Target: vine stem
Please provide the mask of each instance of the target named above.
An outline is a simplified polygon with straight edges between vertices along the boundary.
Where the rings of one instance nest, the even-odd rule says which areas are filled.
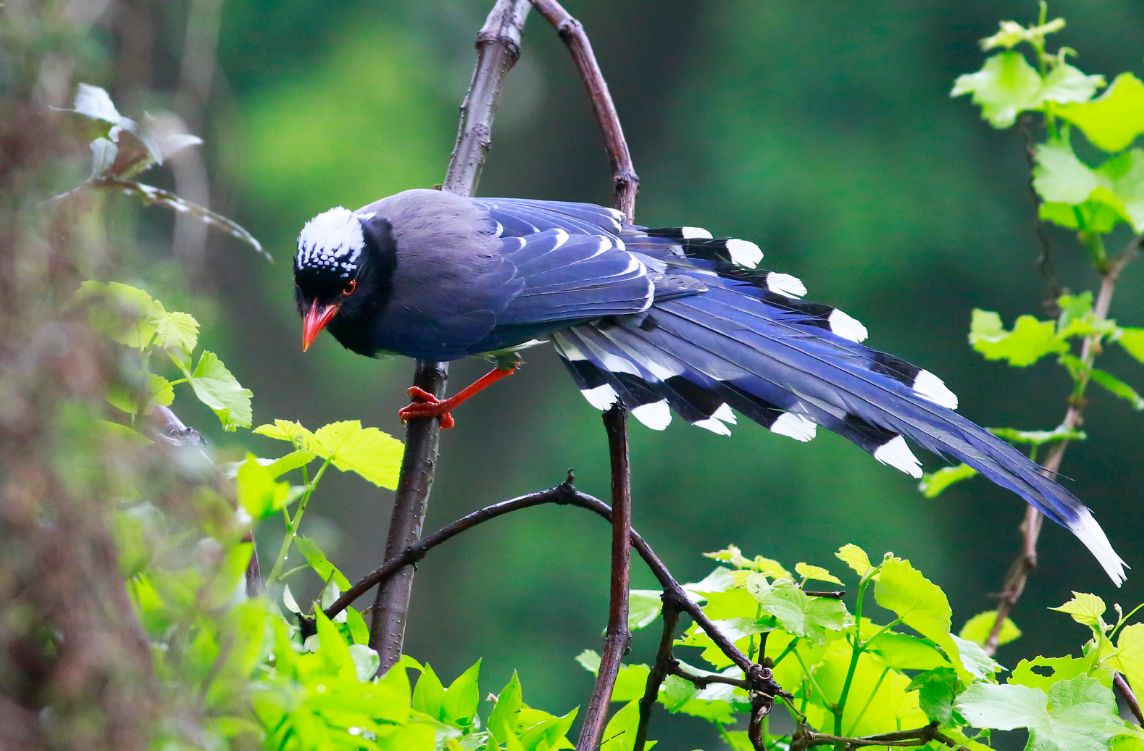
[[[1002,586],[995,619],[984,647],[989,656],[996,654],[1003,625],[1022,595],[1031,572],[1037,567],[1037,546],[1044,516],[1029,505],[1021,528],[1023,539],[1022,550],[1011,566]],[[1100,321],[1107,317],[1119,278],[1126,267],[1140,256],[1144,235],[1137,235],[1115,261],[1101,269],[1101,284],[1093,306],[1093,316]],[[1099,350],[1100,335],[1093,333],[1083,340],[1080,358],[1083,365],[1060,428],[1069,431],[1077,429],[1083,421],[1084,402],[1082,397],[1089,380],[1089,372]],[[1058,474],[1070,441],[1062,440],[1053,444],[1043,464],[1045,475],[1052,477]]]
[[[504,77],[519,58],[522,32],[530,6],[526,0],[497,0],[476,38],[477,62],[463,103],[457,138],[442,189],[462,195],[471,195],[476,187],[491,141],[491,128]],[[421,535],[438,459],[440,425],[437,419],[410,420],[406,433],[406,444],[385,549],[385,559],[391,559],[416,541]],[[384,672],[397,662],[402,653],[414,572],[404,566],[377,591],[370,626],[370,645],[380,656],[379,672]],[[446,363],[418,360],[414,368],[413,385],[442,398],[447,380]]]

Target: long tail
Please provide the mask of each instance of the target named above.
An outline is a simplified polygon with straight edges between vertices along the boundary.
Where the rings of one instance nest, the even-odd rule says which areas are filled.
[[[665,429],[673,411],[689,422],[721,434],[729,434],[735,410],[773,431],[803,441],[811,439],[818,424],[858,444],[879,461],[919,478],[920,464],[903,439],[903,435],[933,453],[967,463],[993,482],[1015,493],[1050,519],[1075,533],[1118,586],[1125,580],[1124,564],[1087,508],[1067,490],[1046,477],[1040,467],[1011,446],[953,411],[957,399],[936,376],[893,356],[871,350],[855,341],[860,324],[834,309],[793,300],[766,291],[766,272],[747,280],[705,274],[706,293],[659,301],[645,314],[610,318],[554,333],[553,341],[589,403],[604,410],[618,397],[632,409],[632,415],[654,429]]]

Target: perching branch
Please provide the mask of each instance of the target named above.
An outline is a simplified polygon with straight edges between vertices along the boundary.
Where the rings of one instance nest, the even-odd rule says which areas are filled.
[[[527,0],[497,0],[476,38],[477,62],[462,108],[458,135],[442,189],[462,195],[471,195],[477,183],[489,147],[493,118],[503,79],[519,57],[521,35],[529,8]],[[410,420],[406,433],[406,443],[385,550],[385,560],[393,559],[420,538],[437,463],[440,426],[436,419]],[[401,656],[413,577],[412,568],[401,567],[396,575],[379,588],[374,604],[370,632],[370,646],[379,653],[381,673],[389,669]],[[443,398],[448,366],[440,362],[417,361],[412,385]]]
[[[990,656],[996,653],[1003,624],[1023,593],[1030,573],[1037,567],[1037,544],[1043,520],[1042,515],[1031,506],[1026,509],[1025,519],[1022,524],[1023,542],[1022,551],[1010,567],[1000,593],[996,617],[985,645],[985,650]],[[1134,238],[1116,260],[1101,270],[1101,283],[1093,308],[1093,316],[1100,321],[1107,317],[1119,277],[1125,268],[1140,255],[1144,234]],[[1080,357],[1082,364],[1075,389],[1070,398],[1067,410],[1061,425],[1061,430],[1070,431],[1077,429],[1083,421],[1084,401],[1079,397],[1087,386],[1091,369],[1096,356],[1099,352],[1100,334],[1092,333],[1083,340]],[[1062,440],[1053,444],[1043,464],[1045,474],[1051,477],[1058,474],[1070,441]]]
[[[598,747],[606,724],[608,708],[621,663],[630,643],[628,624],[630,580],[631,497],[630,478],[630,461],[627,437],[627,411],[622,402],[617,401],[602,417],[608,437],[611,466],[613,508],[612,521],[613,525],[609,616],[604,645],[593,690],[577,744],[578,751],[592,751]]]
[[[615,194],[615,206],[631,220],[634,216],[635,202],[639,187],[639,178],[634,168],[618,115],[605,80],[595,57],[589,40],[581,24],[566,11],[557,0],[531,0],[533,6],[556,30],[567,46],[586,86],[596,119],[601,127],[610,164],[613,171],[613,182]]]
[[[846,737],[813,731],[804,724],[799,726],[792,738],[791,751],[795,751],[823,745],[833,745],[845,751],[869,747],[917,747],[935,741],[951,748],[965,748],[961,744],[940,732],[937,724],[933,723],[924,727],[869,736],[857,737]]]
[[[367,591],[389,580],[402,569],[424,558],[429,551],[462,533],[491,520],[520,510],[547,504],[569,505],[589,510],[608,522],[612,521],[612,509],[601,500],[576,489],[570,472],[568,478],[558,486],[497,503],[477,510],[420,539],[359,580],[322,612],[332,619]],[[630,536],[631,545],[660,584],[666,601],[677,603],[680,611],[687,613],[729,659],[744,670],[753,690],[769,690],[778,695],[784,693],[772,682],[766,683],[758,669],[706,615],[698,604],[691,600],[663,562],[638,532],[632,528]]]

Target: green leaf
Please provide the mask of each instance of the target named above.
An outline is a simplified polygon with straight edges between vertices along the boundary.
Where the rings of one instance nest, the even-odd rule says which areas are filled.
[[[1088,101],[1106,82],[1102,75],[1088,75],[1071,65],[1062,62],[1054,66],[1045,78],[1039,97],[1039,104],[1048,101],[1063,104]]]
[[[1005,331],[998,313],[974,309],[972,316],[969,340],[974,349],[990,360],[1005,360],[1015,367],[1028,366],[1046,355],[1058,354],[1067,350],[1068,345],[1056,337],[1055,324],[1051,321],[1040,321],[1029,315],[1023,315],[1018,318],[1012,331]]]
[[[951,639],[958,651],[961,664],[970,675],[978,679],[989,679],[997,673],[1003,670],[1002,666],[986,653],[983,648],[976,643],[951,634]]]
[[[926,498],[935,498],[949,487],[959,482],[973,478],[978,474],[977,470],[965,464],[959,464],[954,466],[941,468],[932,473],[925,473],[919,485],[919,489]]]
[[[1042,87],[1042,79],[1036,70],[1018,52],[1006,51],[988,58],[981,70],[975,73],[961,75],[956,80],[950,96],[970,94],[973,102],[981,108],[983,118],[996,128],[1006,128],[1013,125],[1019,112],[1037,107]]]
[[[1092,667],[1096,653],[1082,658],[1070,657],[1060,657],[1056,658],[1040,656],[1031,659],[1021,660],[1012,672],[1008,682],[1011,684],[1027,686],[1047,691],[1056,682],[1087,674]]]
[[[348,645],[336,625],[319,610],[314,613],[316,622],[319,647],[317,653],[330,673],[339,677],[357,680],[357,670]]]
[[[315,541],[309,537],[300,535],[295,538],[295,544],[297,548],[323,583],[331,581],[341,590],[349,589],[351,584],[347,577],[331,563]]]
[[[982,49],[987,51],[998,48],[1009,49],[1026,42],[1037,48],[1043,48],[1045,37],[1049,34],[1057,32],[1065,27],[1065,20],[1061,18],[1056,18],[1039,25],[1026,27],[1019,23],[1011,20],[1003,20],[999,23],[1000,28],[998,32],[988,38],[981,40]]]
[[[1107,609],[1105,602],[1098,596],[1088,593],[1073,592],[1073,598],[1060,606],[1049,609],[1068,614],[1078,623],[1092,627],[1098,625]]]
[[[480,698],[478,683],[481,661],[478,660],[451,683],[447,690],[443,706],[443,720],[459,727],[472,727],[478,709]]]
[[[199,332],[199,325],[196,319],[189,314],[182,312],[167,312],[158,302],[151,313],[155,327],[156,344],[165,349],[178,351],[189,357],[197,345]]]
[[[148,374],[148,380],[149,390],[151,395],[149,405],[168,406],[173,403],[174,397],[174,390],[171,382],[167,379],[154,374]]]
[[[1096,172],[1079,160],[1066,141],[1038,145],[1035,149],[1035,165],[1033,169],[1033,187],[1045,202],[1059,202],[1074,205],[1084,203],[1097,188],[1101,187],[1101,181]]]
[[[952,718],[953,704],[958,689],[958,676],[952,668],[941,667],[918,674],[912,679],[908,689],[918,691],[918,699],[921,709],[931,721],[941,724],[949,724]]]
[[[376,428],[363,428],[359,420],[330,423],[315,431],[313,446],[305,446],[323,458],[327,458],[340,470],[354,472],[373,484],[390,489],[396,488],[404,446],[400,441]]]
[[[488,720],[488,728],[493,737],[502,740],[513,734],[522,705],[521,685],[515,671],[512,678],[496,698],[496,702]]]
[[[116,342],[142,351],[148,347],[154,338],[155,327],[150,315],[155,303],[154,299],[144,290],[118,282],[105,283],[93,281],[86,281],[81,284],[79,296],[81,300],[94,302],[91,312],[90,321],[92,328],[111,337]]]
[[[1003,730],[1038,726],[1048,719],[1048,696],[1038,689],[1016,685],[994,685],[983,683],[974,683],[959,696],[955,704],[957,710],[973,727]]]
[[[1144,693],[1144,624],[1139,623],[1126,626],[1119,633],[1116,644],[1116,651],[1109,661],[1110,667],[1124,674],[1137,695]]]
[[[278,482],[270,469],[264,466],[252,454],[248,454],[245,460],[239,464],[236,477],[236,490],[238,503],[254,521],[263,519],[278,512],[287,505],[290,493],[289,483]]]
[[[1144,398],[1134,389],[1130,386],[1106,371],[1093,367],[1089,372],[1092,381],[1114,395],[1129,402],[1136,411],[1144,410]]]
[[[287,454],[277,459],[273,460],[259,459],[260,463],[267,467],[276,479],[289,472],[300,468],[310,463],[315,457],[314,453],[302,449],[298,449]]]
[[[746,589],[756,600],[761,611],[773,617],[783,630],[793,635],[806,638],[816,645],[824,642],[828,631],[840,631],[849,625],[849,616],[843,603],[833,598],[809,597],[794,583],[784,579],[771,584],[763,574],[753,573],[747,577]]]
[[[662,593],[658,590],[642,590],[632,589],[629,594],[629,603],[628,626],[631,631],[639,630],[656,621],[662,608]]]
[[[445,719],[443,708],[446,695],[445,688],[436,674],[428,663],[422,666],[420,674],[414,687],[412,698],[412,709],[426,714],[435,719]]]
[[[1092,143],[1105,151],[1112,152],[1124,149],[1144,131],[1144,83],[1130,72],[1118,75],[1106,92],[1099,98],[1089,101],[1064,105],[1055,110],[1059,116],[1080,128]]]
[[[649,666],[642,664],[621,664],[614,686],[611,701],[625,702],[642,697],[650,671]],[[601,662],[600,654],[592,650],[584,650],[575,658],[576,662],[594,675],[598,673]]]
[[[969,619],[959,633],[959,637],[983,646],[985,645],[996,620],[997,614],[995,610],[981,612]],[[1012,642],[1021,636],[1022,632],[1010,618],[1006,617],[999,633],[998,646]]]
[[[941,667],[948,667],[950,662],[932,641],[907,634],[886,631],[867,643],[867,648],[876,653],[891,667],[897,670],[929,670]],[[870,625],[876,627],[875,623]]]
[[[876,602],[882,607],[895,613],[903,623],[934,642],[944,650],[948,658],[958,667],[962,667],[959,650],[950,633],[952,613],[947,598],[940,588],[925,577],[906,560],[892,557],[883,562],[874,592]]]
[[[633,748],[639,721],[639,714],[638,701],[633,700],[627,704],[614,714],[605,727],[601,740],[600,751],[629,751]]]
[[[253,432],[273,439],[292,443],[298,448],[302,448],[315,439],[313,433],[296,421],[277,419],[273,424],[264,424],[254,428]]]
[[[860,577],[864,577],[874,569],[867,554],[863,549],[853,544],[844,544],[834,555],[848,566]]]
[[[1008,442],[1033,446],[1040,446],[1061,441],[1079,441],[1086,440],[1087,436],[1083,431],[1067,428],[1063,426],[1059,426],[1051,431],[1025,431],[1009,428],[988,428],[994,435]]]
[[[1144,328],[1138,328],[1122,327],[1115,341],[1133,357],[1144,364]]]
[[[249,389],[243,388],[215,354],[209,351],[203,351],[195,368],[190,375],[190,383],[196,396],[217,415],[225,430],[233,430],[239,427],[250,427],[252,420],[251,400],[253,395]]]
[[[795,564],[795,571],[797,575],[805,579],[819,581],[835,583],[841,585],[842,581],[833,575],[826,569],[822,567],[801,562]]]

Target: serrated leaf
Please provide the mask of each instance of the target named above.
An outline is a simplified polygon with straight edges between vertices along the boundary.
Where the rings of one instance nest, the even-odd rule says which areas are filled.
[[[1080,128],[1092,143],[1105,151],[1112,152],[1124,149],[1144,131],[1144,82],[1131,73],[1123,73],[1117,76],[1104,94],[1095,100],[1063,105],[1056,110],[1058,115]]]
[[[1087,674],[1093,665],[1095,654],[1083,658],[1067,657],[1056,658],[1040,656],[1030,659],[1020,661],[1013,670],[1008,682],[1011,684],[1027,686],[1047,691],[1056,682]]]
[[[214,353],[207,351],[203,351],[195,368],[190,375],[190,384],[196,396],[217,415],[224,429],[233,430],[239,427],[250,427],[252,420],[252,392],[241,385]]]
[[[363,428],[359,420],[334,422],[320,428],[314,433],[315,447],[308,447],[324,458],[329,458],[333,465],[343,471],[354,472],[373,484],[390,489],[396,488],[404,446],[399,440],[376,428]]]
[[[984,646],[995,623],[998,611],[992,610],[980,613],[970,618],[959,632],[961,638],[975,643]],[[1006,617],[1002,625],[997,642],[999,646],[1012,642],[1021,636],[1022,632],[1010,618]]]
[[[860,577],[864,577],[874,568],[866,552],[855,544],[844,544],[834,555],[848,566]]]
[[[170,381],[164,377],[148,373],[148,384],[150,395],[149,405],[153,406],[170,406],[174,400],[174,390]]]
[[[1106,371],[1097,368],[1093,368],[1088,372],[1092,381],[1114,395],[1129,402],[1136,411],[1144,410],[1144,398],[1135,389]]]
[[[758,608],[775,619],[779,626],[788,633],[809,639],[812,643],[819,644],[826,640],[826,633],[830,631],[840,631],[849,624],[849,616],[842,601],[829,598],[809,597],[793,582],[781,580],[771,584],[763,574],[753,573],[747,577],[746,588],[758,603]]]
[[[1040,321],[1029,315],[1023,315],[1018,318],[1012,331],[1005,330],[997,313],[975,309],[972,316],[969,340],[974,349],[990,360],[1006,360],[1011,366],[1022,367],[1030,365],[1045,356],[1066,351],[1068,345],[1056,337],[1055,323],[1051,321]]]
[[[973,102],[981,108],[983,118],[996,128],[1006,128],[1013,125],[1019,112],[1037,107],[1042,87],[1041,75],[1026,61],[1023,55],[1012,51],[1006,51],[988,58],[981,70],[975,73],[961,75],[956,80],[950,96],[970,94]]]
[[[1139,695],[1144,692],[1144,624],[1137,623],[1126,626],[1119,632],[1116,643],[1116,651],[1109,661],[1110,667],[1124,674],[1134,691]]]
[[[882,565],[874,590],[875,600],[882,607],[895,613],[903,623],[940,646],[957,668],[964,670],[969,666],[963,666],[958,647],[950,633],[952,614],[947,598],[938,586],[926,578],[906,560],[890,556]]]
[[[1073,597],[1068,601],[1060,606],[1048,609],[1070,615],[1076,622],[1090,627],[1098,624],[1107,609],[1105,602],[1099,597],[1093,594],[1073,592]]]
[[[299,448],[304,448],[308,441],[313,441],[313,433],[296,421],[278,419],[272,424],[264,424],[254,428],[253,433],[274,439],[293,443]]]
[[[941,667],[920,673],[911,680],[908,689],[918,691],[919,705],[930,721],[944,725],[951,723],[954,702],[958,686],[958,676],[952,668]]]
[[[959,482],[973,478],[978,474],[977,470],[965,464],[959,464],[954,466],[941,468],[932,473],[925,473],[918,486],[925,498],[935,498],[949,487]]]
[[[841,585],[842,581],[833,575],[826,569],[822,567],[801,562],[798,562],[795,567],[796,574],[804,579],[835,583]]]
[[[189,357],[197,345],[199,332],[199,325],[196,319],[189,314],[177,311],[169,312],[156,302],[156,308],[152,310],[152,319],[155,326],[155,339],[158,346],[170,350],[175,350],[184,354]]]

